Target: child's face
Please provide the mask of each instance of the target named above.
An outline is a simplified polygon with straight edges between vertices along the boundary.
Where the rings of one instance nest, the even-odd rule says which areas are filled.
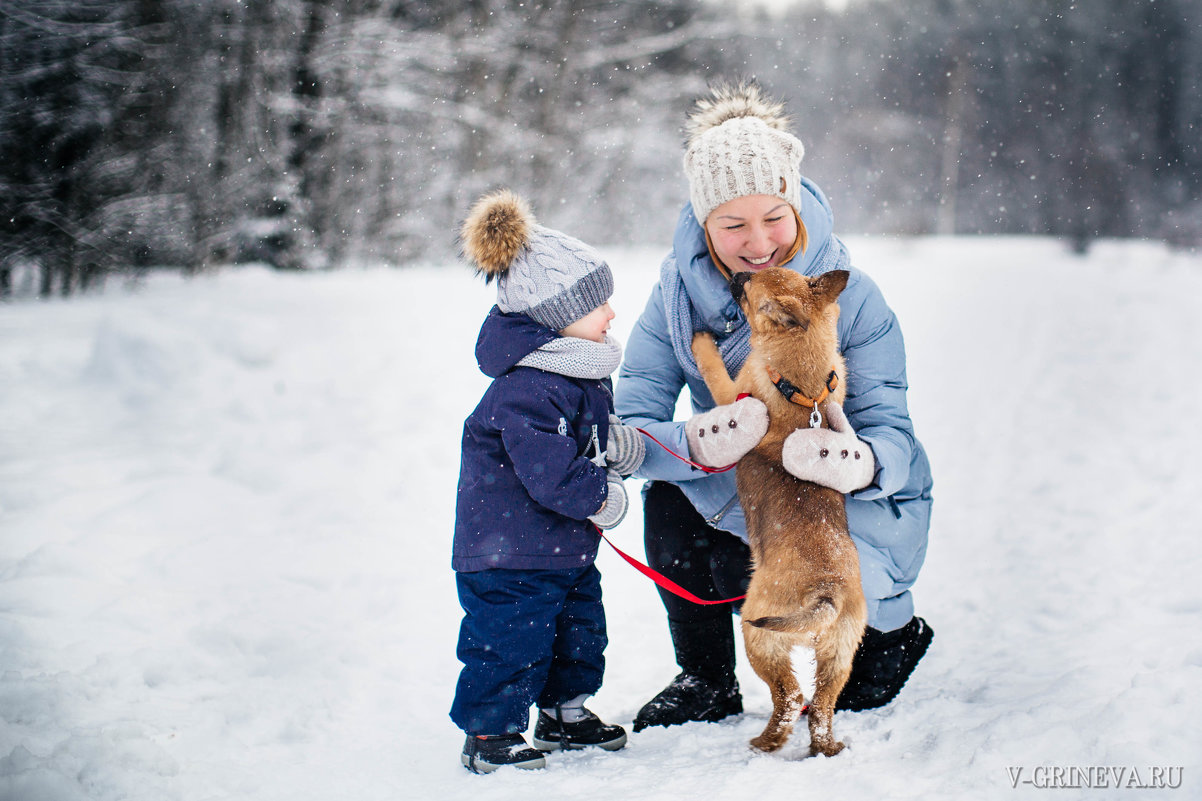
[[[563,336],[570,336],[598,342],[603,342],[608,331],[610,322],[614,319],[615,314],[607,301],[588,314],[558,332]]]

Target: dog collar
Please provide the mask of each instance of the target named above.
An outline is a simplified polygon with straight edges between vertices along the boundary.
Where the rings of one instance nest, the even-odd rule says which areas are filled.
[[[815,409],[838,387],[838,377],[836,371],[832,369],[826,380],[823,390],[816,398],[811,398],[801,393],[799,389],[785,378],[770,365],[766,365],[767,372],[776,389],[790,402],[811,409]]]

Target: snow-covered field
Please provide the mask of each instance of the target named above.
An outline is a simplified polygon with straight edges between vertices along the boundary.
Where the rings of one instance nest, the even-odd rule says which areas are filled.
[[[754,755],[746,745],[770,712],[767,691],[743,663],[739,668],[748,710],[739,720],[639,732],[624,751],[552,755],[547,771],[470,775],[457,762],[462,737],[446,717],[458,669],[454,651],[459,616],[449,559],[460,425],[485,385],[471,352],[493,293],[461,266],[294,275],[249,268],[191,279],[156,275],[132,291],[112,284],[102,296],[0,305],[0,798],[6,801],[272,799],[841,799],[1202,798],[1202,530],[1196,508],[1202,481],[1202,259],[1143,243],[1101,243],[1084,259],[1048,239],[852,239],[854,261],[876,277],[901,319],[910,355],[911,409],[936,475],[936,510],[927,565],[916,589],[918,608],[937,631],[933,648],[898,701],[885,709],[835,718],[849,749],[833,759],[804,759],[804,727],[781,755]],[[651,585],[604,547],[601,556],[611,637],[606,685],[589,705],[607,720],[623,724],[676,673],[663,613]],[[661,250],[607,250],[618,279],[616,332],[624,339],[656,277]],[[615,532],[620,545],[642,553],[638,507]]]

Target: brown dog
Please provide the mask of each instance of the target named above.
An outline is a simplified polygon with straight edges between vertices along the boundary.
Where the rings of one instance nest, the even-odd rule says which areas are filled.
[[[837,346],[838,295],[847,284],[849,273],[839,269],[811,279],[784,268],[771,268],[755,273],[737,272],[730,289],[751,324],[751,353],[735,381],[730,379],[711,335],[696,333],[691,346],[702,374],[718,405],[732,402],[745,392],[767,404],[770,421],[766,436],[737,464],[736,483],[747,521],[754,571],[741,613],[745,645],[751,666],[771,690],[775,710],[763,732],[750,743],[761,751],[775,751],[784,745],[806,701],[793,668],[795,648],[813,648],[817,676],[809,713],[812,754],[834,755],[844,748],[833,736],[832,723],[835,703],[848,678],[854,656],[866,624],[866,606],[862,591],[857,550],[848,533],[843,494],[797,478],[784,471],[781,459],[783,441],[793,430],[810,425],[813,406],[825,400],[843,402],[845,367]]]

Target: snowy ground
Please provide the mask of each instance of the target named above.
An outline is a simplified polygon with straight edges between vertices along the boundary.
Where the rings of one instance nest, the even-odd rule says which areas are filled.
[[[880,282],[908,334],[912,413],[936,470],[936,511],[929,557],[915,596],[937,633],[933,648],[898,701],[884,710],[837,716],[836,729],[851,747],[836,758],[803,759],[804,729],[779,756],[754,755],[746,745],[769,714],[768,693],[741,663],[747,713],[737,720],[642,732],[622,752],[553,755],[544,772],[471,776],[457,763],[462,737],[446,716],[458,668],[454,648],[459,615],[448,562],[460,425],[485,385],[471,357],[475,334],[493,295],[462,266],[287,276],[249,268],[190,280],[158,275],[132,292],[112,285],[102,297],[0,305],[0,800],[181,799],[749,799],[766,797],[892,799],[1043,797],[1067,783],[1111,785],[1052,797],[1202,798],[1202,546],[1195,505],[1201,483],[1202,260],[1145,244],[1102,243],[1086,258],[1071,257],[1060,243],[1033,239],[852,240],[854,259]],[[604,549],[601,556],[611,637],[606,685],[590,705],[609,721],[623,723],[676,673],[663,614],[650,583]],[[660,250],[609,252],[618,280],[616,331],[624,338],[656,277]],[[641,554],[638,508],[615,533],[619,543]],[[1140,784],[1177,784],[1177,791],[1129,788],[1135,770]]]

